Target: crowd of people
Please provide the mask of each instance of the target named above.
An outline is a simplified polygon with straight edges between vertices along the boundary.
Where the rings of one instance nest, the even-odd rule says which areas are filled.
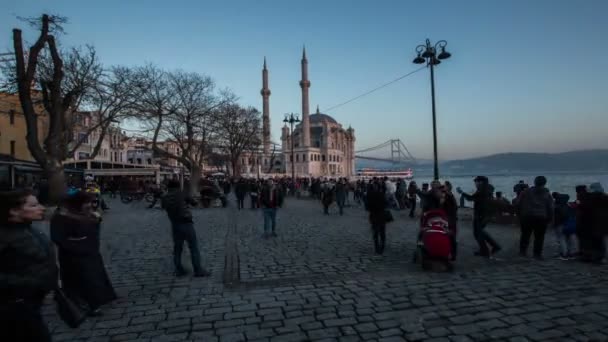
[[[50,334],[39,312],[46,295],[60,287],[85,305],[90,316],[100,315],[102,306],[114,300],[116,296],[105,268],[100,248],[101,217],[94,205],[99,198],[97,193],[84,189],[70,188],[52,215],[50,222],[50,239],[31,223],[44,219],[45,209],[30,190],[16,190],[0,193],[0,269],[1,304],[0,315],[0,333],[22,340],[50,341]],[[490,258],[501,250],[501,246],[486,229],[496,213],[510,206],[521,227],[519,250],[521,256],[526,256],[533,238],[532,254],[537,259],[542,259],[546,230],[553,230],[557,242],[559,259],[577,258],[581,261],[602,264],[606,254],[605,238],[608,233],[608,197],[600,183],[576,187],[576,198],[571,201],[568,195],[548,191],[546,177],[538,176],[531,187],[520,181],[514,188],[515,198],[512,202],[506,201],[501,193],[496,192],[487,177],[479,176],[474,179],[476,190],[471,194],[455,189],[462,199],[473,202],[473,236],[479,247],[474,255]],[[285,196],[291,195],[299,197],[305,194],[320,202],[324,215],[329,215],[331,206],[336,203],[339,215],[344,215],[346,207],[357,205],[368,212],[375,253],[384,254],[386,244],[386,225],[394,219],[390,210],[409,210],[409,217],[416,218],[416,206],[420,205],[421,216],[432,211],[441,211],[446,217],[451,240],[451,260],[456,260],[459,205],[450,182],[434,181],[419,188],[415,181],[381,179],[361,180],[352,183],[345,179],[322,179],[292,180],[288,178],[261,180],[243,179],[210,181],[225,197],[234,190],[237,208],[245,209],[245,198],[249,196],[251,210],[261,209],[263,213],[263,238],[269,239],[277,236],[277,210],[283,206]],[[194,277],[207,277],[211,273],[201,266],[200,254],[191,207],[198,203],[182,189],[180,182],[173,180],[166,183],[166,191],[159,191],[158,196],[171,224],[175,276],[187,275],[181,259],[184,242],[189,246]]]

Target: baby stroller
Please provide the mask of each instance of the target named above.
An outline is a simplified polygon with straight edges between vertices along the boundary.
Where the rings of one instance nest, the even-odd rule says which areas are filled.
[[[449,229],[447,216],[445,212],[439,208],[435,210],[430,210],[424,213],[421,220],[421,225],[416,248],[414,255],[414,263],[420,262],[424,270],[434,269],[434,266],[440,266],[445,270],[450,271],[454,268],[450,260],[452,252],[451,233]]]

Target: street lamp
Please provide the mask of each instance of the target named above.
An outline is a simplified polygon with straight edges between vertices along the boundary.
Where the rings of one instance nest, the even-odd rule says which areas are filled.
[[[435,96],[434,79],[434,66],[440,64],[442,60],[450,58],[451,54],[445,50],[448,41],[442,40],[439,41],[433,46],[428,38],[425,43],[416,47],[417,56],[413,61],[414,64],[422,64],[427,63],[430,69],[431,83],[432,109],[433,134],[434,154],[434,179],[439,180],[438,158],[437,141],[436,116]],[[442,51],[437,55],[439,48]]]
[[[283,121],[284,123],[288,123],[290,124],[290,128],[291,150],[291,156],[292,176],[292,181],[295,185],[295,168],[294,147],[294,138],[293,136],[294,124],[300,122],[298,116],[293,113],[288,113],[290,114],[285,114],[285,118]]]

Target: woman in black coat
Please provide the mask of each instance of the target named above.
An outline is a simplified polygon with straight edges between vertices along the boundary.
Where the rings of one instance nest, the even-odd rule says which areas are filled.
[[[45,209],[29,191],[16,191],[0,192],[0,341],[39,342],[50,342],[51,338],[48,328],[42,317],[40,312],[43,301],[47,294],[57,287],[57,271],[54,252],[49,240],[44,233],[32,226],[32,221],[38,221],[44,218]]]
[[[100,218],[93,213],[91,205],[94,198],[89,194],[81,191],[69,196],[52,217],[50,226],[51,238],[58,248],[60,273],[63,289],[68,293],[84,300],[89,306],[91,310],[91,315],[100,315],[99,308],[117,298],[106,271],[100,251]]]
[[[372,227],[375,250],[376,254],[382,255],[385,248],[386,232],[387,214],[388,202],[385,195],[385,188],[383,183],[374,183],[369,187],[367,195],[367,206],[369,213],[369,219]]]

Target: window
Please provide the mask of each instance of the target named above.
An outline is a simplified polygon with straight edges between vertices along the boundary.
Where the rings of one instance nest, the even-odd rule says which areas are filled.
[[[290,159],[289,157],[290,162],[293,162],[293,155],[290,155]]]
[[[321,145],[320,141],[316,140],[318,141],[315,141],[315,146],[316,148],[320,148],[321,146]]]
[[[15,110],[11,110],[9,111],[10,125],[14,125],[15,117]]]
[[[141,158],[137,158],[137,164],[142,164],[142,159]]]
[[[322,161],[325,162],[326,161],[326,157],[323,153],[322,157]]]
[[[151,165],[152,164],[152,160],[153,159],[149,158],[147,160],[148,165]]]
[[[78,141],[81,143],[88,144],[89,142],[88,135],[85,133],[78,133]]]
[[[15,142],[16,141],[12,140],[10,142],[10,155],[13,159],[15,156]]]
[[[123,159],[122,158],[123,154],[124,153],[120,152],[120,161],[122,162]]]
[[[89,153],[85,152],[78,152],[78,160],[84,160],[89,159]]]
[[[118,157],[117,159],[118,153],[116,152],[114,152],[114,161],[118,161]]]
[[[296,162],[299,162],[299,154],[294,155],[296,156]]]

